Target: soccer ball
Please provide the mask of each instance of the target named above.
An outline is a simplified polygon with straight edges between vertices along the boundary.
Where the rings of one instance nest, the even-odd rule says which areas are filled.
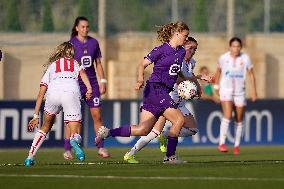
[[[197,96],[197,87],[195,83],[191,81],[187,80],[186,80],[182,82],[178,85],[178,95],[183,99],[187,100],[192,99],[196,96]]]

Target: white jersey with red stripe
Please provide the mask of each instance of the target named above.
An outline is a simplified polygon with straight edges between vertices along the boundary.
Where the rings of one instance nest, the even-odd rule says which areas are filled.
[[[244,53],[241,53],[237,58],[233,58],[230,54],[230,52],[226,52],[228,53],[223,54],[219,59],[218,65],[221,70],[220,90],[220,94],[241,95],[245,95],[245,84],[246,74],[247,70],[252,69],[253,66],[250,59],[248,55]]]
[[[59,113],[63,108],[64,116],[64,122],[68,123],[69,122],[81,122],[82,115],[81,112],[81,101],[80,103],[81,96],[79,86],[78,77],[80,69],[82,69],[77,62],[73,59],[61,58],[50,64],[48,68],[41,81],[41,85],[45,85],[48,88],[46,94],[46,98],[44,110],[46,114],[51,115],[55,115]]]
[[[50,64],[47,70],[41,80],[40,85],[44,85],[49,88],[48,89],[48,90],[57,91],[63,91],[61,90],[68,91],[73,91],[78,92],[80,91],[78,81],[79,72],[82,67],[80,67],[77,61],[73,59],[63,58],[61,58],[57,60]]]

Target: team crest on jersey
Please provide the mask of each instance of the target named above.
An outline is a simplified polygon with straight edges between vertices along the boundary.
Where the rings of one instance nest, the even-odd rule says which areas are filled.
[[[91,56],[82,56],[81,58],[81,62],[84,68],[90,67],[92,65]]]
[[[178,72],[180,72],[180,65],[178,64],[175,64],[171,65],[171,66],[169,70],[169,75],[177,75]]]

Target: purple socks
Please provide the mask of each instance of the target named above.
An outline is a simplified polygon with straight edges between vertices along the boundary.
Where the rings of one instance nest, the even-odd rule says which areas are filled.
[[[175,137],[168,136],[167,149],[167,151],[166,156],[169,157],[173,155],[175,155],[176,149],[178,143],[178,139],[179,138]]]
[[[112,129],[110,131],[110,136],[114,137],[118,136],[125,137],[129,137],[131,133],[131,128],[128,124],[127,126],[123,126],[118,128]]]
[[[64,147],[65,151],[71,151],[70,139],[64,139]]]
[[[101,141],[97,144],[96,145],[97,148],[99,149],[104,147],[104,139],[101,139],[103,140],[99,140]]]

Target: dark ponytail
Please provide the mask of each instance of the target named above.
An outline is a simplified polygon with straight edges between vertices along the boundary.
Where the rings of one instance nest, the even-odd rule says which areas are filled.
[[[88,23],[88,19],[87,18],[83,16],[80,16],[76,18],[71,32],[71,38],[72,38],[78,35],[78,31],[77,33],[76,28],[78,26],[80,21],[87,21]]]

